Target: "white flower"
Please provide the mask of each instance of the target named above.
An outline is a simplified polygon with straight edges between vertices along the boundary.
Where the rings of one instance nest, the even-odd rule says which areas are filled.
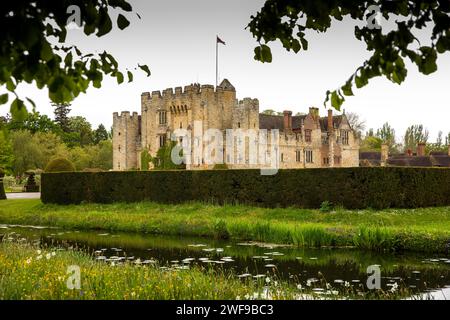
[[[42,257],[42,255],[40,255],[35,258],[38,260],[40,260]]]
[[[309,288],[310,287],[312,282],[310,282],[312,281],[308,279],[306,284]]]
[[[276,281],[274,281],[274,286],[278,286],[278,282]]]
[[[236,300],[241,300],[241,297],[240,296],[236,296]]]
[[[267,282],[265,283],[270,283],[270,278],[268,277],[266,277],[265,281]]]
[[[53,251],[51,254],[52,256],[56,256],[56,252]]]
[[[40,255],[41,254],[41,250],[37,250],[37,254]]]
[[[46,253],[46,258],[48,261],[51,257],[51,254],[49,253],[47,255]]]
[[[328,283],[326,283],[326,287],[327,289],[331,289],[333,287]]]
[[[345,287],[350,287],[350,283],[347,281],[345,281],[344,284]]]
[[[301,284],[298,284],[297,287],[298,290],[302,290],[303,288]]]
[[[137,294],[133,291],[131,294],[132,297],[135,297],[136,295]]]
[[[246,300],[249,300],[250,299],[250,295],[248,294],[246,294],[245,297]]]
[[[338,295],[340,293],[336,290],[333,290],[330,292],[334,295]]]
[[[30,258],[26,260],[26,264],[30,264],[32,262],[32,258],[30,256]]]

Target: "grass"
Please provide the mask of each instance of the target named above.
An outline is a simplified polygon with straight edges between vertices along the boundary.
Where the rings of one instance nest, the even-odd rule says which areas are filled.
[[[338,208],[329,212],[293,208],[281,209],[269,209],[235,205],[218,206],[199,203],[193,203],[178,205],[167,205],[148,202],[127,204],[123,203],[111,204],[88,204],[63,206],[59,205],[42,204],[39,200],[9,200],[0,202],[0,223],[9,224],[40,225],[60,227],[67,229],[142,232],[158,234],[213,237],[260,241],[289,244],[306,247],[337,246],[354,246],[362,249],[375,250],[408,250],[428,252],[448,252],[450,244],[450,207],[413,209],[365,210],[352,211]]]
[[[333,287],[322,278],[315,286],[325,288],[322,295],[313,293],[312,288],[304,288],[292,283],[278,281],[276,277],[264,277],[257,280],[252,278],[240,279],[230,273],[199,267],[182,270],[170,268],[164,269],[149,265],[134,265],[130,262],[114,265],[97,261],[83,252],[68,250],[57,250],[50,248],[39,248],[29,244],[5,241],[0,244],[0,300],[21,299],[54,299],[58,300],[69,299],[145,299],[177,300],[216,299],[305,299],[349,297],[359,299],[397,299],[411,295],[408,289],[400,287],[394,292],[380,290],[370,291],[348,285]],[[80,289],[71,289],[67,286],[69,266],[78,266],[80,271]]]

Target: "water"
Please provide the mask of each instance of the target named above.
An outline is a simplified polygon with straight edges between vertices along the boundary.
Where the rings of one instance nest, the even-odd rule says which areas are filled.
[[[323,248],[319,249],[303,249],[295,247],[253,242],[227,241],[219,241],[202,238],[157,236],[148,234],[112,233],[101,231],[68,231],[60,229],[25,226],[0,226],[0,234],[15,238],[23,238],[31,242],[39,242],[41,246],[70,248],[87,252],[95,259],[114,264],[120,264],[126,261],[138,264],[154,265],[160,268],[168,268],[187,269],[194,265],[206,268],[218,268],[230,271],[237,277],[242,278],[264,279],[268,277],[292,281],[304,287],[315,288],[316,293],[323,289],[323,279],[334,287],[345,286],[361,287],[366,285],[367,277],[367,266],[378,265],[381,271],[381,284],[383,290],[390,290],[397,285],[410,288],[420,298],[450,299],[450,256],[446,254],[428,254],[406,253],[401,254],[368,252],[350,248],[344,249]]]

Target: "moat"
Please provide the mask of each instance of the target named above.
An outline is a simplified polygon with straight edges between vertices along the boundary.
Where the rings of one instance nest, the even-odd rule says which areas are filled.
[[[323,285],[324,281],[334,287],[344,286],[365,287],[367,279],[367,267],[373,265],[379,266],[381,273],[381,286],[383,290],[390,291],[400,286],[409,288],[414,294],[413,298],[442,299],[450,299],[450,254],[378,253],[358,250],[350,248],[344,249],[323,248],[319,249],[301,249],[296,247],[250,242],[222,241],[200,238],[158,236],[143,234],[117,233],[108,233],[101,231],[72,231],[50,228],[0,225],[0,234],[5,235],[1,238],[31,242],[44,247],[85,251],[93,258],[118,267],[124,263],[132,263],[138,265],[151,265],[158,268],[183,270],[196,266],[206,269],[210,268],[223,269],[242,279],[269,279],[285,280],[297,283],[301,287],[309,288],[319,295],[327,292]]]

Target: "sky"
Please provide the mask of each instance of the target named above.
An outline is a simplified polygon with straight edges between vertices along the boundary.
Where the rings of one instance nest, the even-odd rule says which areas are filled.
[[[130,0],[134,10],[141,16],[140,20],[133,14],[129,15],[132,24],[122,32],[116,27],[112,33],[100,38],[94,36],[87,37],[79,30],[70,30],[67,40],[87,52],[101,52],[105,49],[116,57],[122,69],[134,70],[138,63],[148,65],[153,75],[147,78],[144,73],[136,69],[134,82],[117,85],[116,80],[107,78],[100,89],[91,88],[73,101],[71,116],[85,116],[96,128],[101,122],[107,127],[112,126],[112,113],[123,111],[140,111],[140,97],[142,92],[158,90],[195,83],[215,84],[215,40],[217,35],[227,43],[219,48],[219,77],[229,79],[236,89],[238,98],[250,97],[259,99],[260,109],[289,110],[306,113],[311,106],[319,107],[322,115],[327,114],[323,104],[326,91],[338,88],[370,55],[363,43],[354,38],[354,21],[335,22],[327,33],[308,33],[309,50],[298,53],[288,52],[278,44],[272,44],[273,62],[264,64],[253,59],[253,50],[257,43],[249,31],[244,29],[252,16],[262,7],[264,0],[190,0]],[[355,96],[347,98],[343,107],[346,112],[355,112],[366,121],[366,128],[379,128],[387,121],[396,129],[398,141],[408,126],[422,123],[430,132],[430,140],[435,140],[439,131],[450,132],[449,118],[450,112],[450,54],[439,55],[437,72],[428,76],[420,74],[415,66],[408,64],[408,77],[400,87],[385,78],[375,78],[365,88],[354,90]],[[39,90],[30,85],[21,85],[18,90],[19,96],[32,98],[37,105],[38,112],[54,117],[47,90]],[[0,115],[5,115],[9,109],[5,106],[0,106]]]

